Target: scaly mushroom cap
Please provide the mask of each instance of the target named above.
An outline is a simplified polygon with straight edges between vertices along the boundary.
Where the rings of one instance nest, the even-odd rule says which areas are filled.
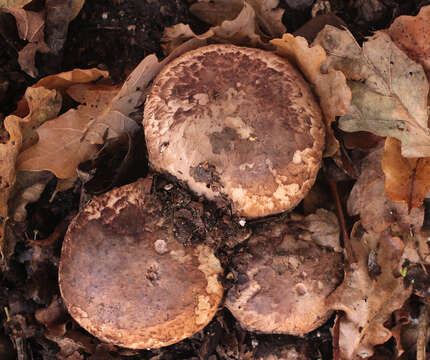
[[[291,232],[287,225],[279,223],[269,223],[262,227],[250,239],[248,244],[234,259],[235,269],[238,275],[238,279],[235,285],[229,290],[226,301],[226,306],[243,327],[249,330],[270,333],[287,334],[301,336],[322,325],[330,316],[332,311],[328,309],[325,301],[327,297],[341,282],[343,273],[342,266],[342,256],[325,248],[315,244],[311,241],[301,240]]]
[[[187,184],[191,190],[212,200],[219,196],[225,196],[231,201],[233,209],[238,215],[253,218],[286,211],[296,206],[312,186],[320,166],[324,144],[324,129],[320,109],[308,85],[300,73],[285,59],[266,51],[229,45],[211,45],[187,53],[168,64],[156,78],[146,102],[143,121],[150,162],[157,171],[169,173]]]
[[[141,181],[118,188],[92,200],[73,220],[68,229],[63,245],[59,271],[59,283],[62,296],[69,312],[80,325],[98,338],[124,347],[135,348],[157,348],[172,344],[192,335],[208,324],[216,312],[224,291],[217,276],[223,272],[220,264],[210,248],[204,245],[186,248],[174,239],[171,221],[162,216],[160,204],[145,192],[145,181]]]

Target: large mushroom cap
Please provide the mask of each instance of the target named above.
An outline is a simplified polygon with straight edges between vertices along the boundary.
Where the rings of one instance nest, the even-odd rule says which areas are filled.
[[[249,330],[267,333],[280,333],[301,336],[317,328],[327,321],[332,312],[326,304],[326,299],[340,283],[343,275],[341,254],[331,251],[308,240],[300,240],[296,234],[292,233],[287,224],[277,223],[268,223],[251,237],[247,246],[243,248],[234,261],[238,279],[237,283],[228,291],[226,302],[226,306],[243,326]]]
[[[156,348],[169,345],[192,335],[204,327],[213,317],[222,298],[223,289],[217,277],[222,271],[220,264],[210,248],[201,244],[195,247],[185,247],[174,239],[171,220],[162,216],[159,203],[145,193],[144,180],[115,189],[91,201],[74,219],[69,227],[63,245],[59,273],[59,280],[62,297],[70,313],[78,323],[92,334],[105,341],[129,348]]]
[[[211,45],[187,53],[168,64],[156,78],[145,105],[144,124],[150,162],[157,171],[169,173],[187,184],[193,191],[210,199],[225,195],[230,200],[234,211],[241,216],[253,218],[289,210],[298,204],[313,184],[320,166],[324,144],[324,131],[321,112],[309,86],[298,71],[285,59],[266,51],[229,45]]]

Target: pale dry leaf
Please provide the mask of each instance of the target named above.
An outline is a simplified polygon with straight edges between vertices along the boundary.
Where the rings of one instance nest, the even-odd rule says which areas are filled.
[[[18,52],[18,62],[22,70],[33,77],[37,77],[38,71],[35,65],[35,56],[38,51],[44,53],[49,52],[49,48],[46,44],[44,39],[45,16],[44,12],[35,12],[22,9],[12,8],[7,8],[3,10],[14,16],[17,25],[19,37],[30,42]]]
[[[42,88],[38,89],[27,88],[23,101],[28,109],[28,114],[23,118],[14,115],[10,115],[5,118],[4,123],[5,130],[9,135],[9,139],[4,143],[0,143],[0,253],[2,253],[5,233],[5,228],[8,217],[8,201],[16,179],[15,166],[16,160],[23,144],[25,140],[30,141],[34,133],[34,128],[57,115],[61,107],[61,96],[54,90],[50,90]]]
[[[402,237],[406,245],[403,253],[402,258],[401,264],[418,264],[421,266],[426,265],[430,265],[430,230],[427,228],[420,231],[411,233],[412,232],[400,232],[399,237]]]
[[[14,8],[7,8],[2,11],[9,13],[14,16],[17,26],[19,36],[22,40],[26,40],[30,42],[38,42],[43,40],[43,32],[45,21],[43,12],[38,12],[30,11],[22,9]]]
[[[244,0],[249,4],[253,7],[256,17],[256,21],[260,29],[260,35],[271,38],[282,36],[286,31],[286,29],[282,22],[282,18],[284,13],[284,9],[278,8],[279,0]],[[232,20],[238,16],[244,5],[244,1],[242,0],[217,0],[209,2],[205,1],[200,1],[190,6],[190,11],[201,20],[214,26],[221,25],[224,20]]]
[[[13,114],[5,119],[4,126],[9,135],[9,139],[4,143],[0,143],[0,254],[3,259],[3,250],[5,235],[5,229],[8,216],[8,201],[11,190],[15,181],[15,163],[22,141],[22,136],[19,123],[20,119],[19,117],[12,118]]]
[[[424,219],[424,211],[423,207],[417,208],[413,208],[410,213],[406,204],[402,202],[395,202],[388,198],[385,192],[384,184],[385,180],[381,165],[383,149],[379,148],[368,155],[363,161],[361,165],[361,173],[358,179],[350,193],[347,203],[348,212],[350,216],[360,215],[362,225],[366,230],[379,233],[387,229],[393,224],[398,224],[404,231],[409,231],[411,227],[417,232],[421,229]]]
[[[286,31],[286,27],[282,24],[282,19],[285,10],[281,8],[278,8],[279,0],[246,0],[254,9],[257,18],[257,22],[262,31],[266,34],[271,38],[278,37],[282,36]]]
[[[34,78],[38,76],[38,71],[36,67],[35,60],[36,53],[39,52],[45,53],[50,51],[48,47],[44,42],[38,42],[34,43],[29,43],[22,49],[18,53],[18,62],[22,70],[29,75]]]
[[[21,8],[23,7],[32,1],[33,0],[0,0],[0,8]]]
[[[344,282],[331,294],[326,303],[331,309],[345,312],[339,323],[339,344],[341,359],[348,360],[366,358],[372,356],[374,346],[384,343],[392,337],[392,332],[383,325],[394,311],[400,309],[412,293],[412,288],[404,288],[403,277],[399,276],[400,260],[405,245],[400,238],[390,236],[387,232],[381,233],[366,232],[357,221],[351,233],[351,243],[356,260],[346,269]],[[377,271],[369,271],[369,260],[371,256],[375,262]]]
[[[312,240],[316,243],[321,246],[329,247],[336,252],[342,252],[343,250],[340,244],[340,229],[338,219],[336,215],[332,212],[325,209],[319,208],[316,212],[305,217],[308,228],[312,235]]]
[[[340,71],[332,69],[325,73],[321,72],[321,67],[327,59],[324,49],[320,45],[315,45],[310,47],[305,39],[301,37],[295,37],[290,34],[286,34],[280,39],[275,39],[270,42],[276,46],[276,52],[280,55],[286,57],[295,63],[300,69],[308,81],[312,84],[317,95],[324,115],[327,131],[325,156],[332,156],[339,150],[339,144],[334,135],[331,125],[335,120],[337,116],[341,116],[346,114],[350,105],[351,97],[351,92],[346,82],[344,74]]]
[[[233,20],[239,14],[243,7],[243,0],[217,0],[212,2],[204,1],[199,1],[191,5],[189,9],[191,13],[201,20],[213,26],[217,26],[221,24],[224,20]]]
[[[90,108],[97,107],[105,108],[119,92],[119,87],[113,86],[94,84],[83,84],[79,84],[73,85],[67,88],[66,92],[71,98],[77,102]]]
[[[406,158],[401,155],[401,145],[400,141],[394,138],[388,137],[385,142],[384,153],[382,160],[382,168],[385,175],[385,191],[389,198],[395,201],[401,201],[407,204],[409,209],[421,206],[426,195],[430,189],[430,157],[424,158]]]
[[[166,54],[170,54],[176,47],[190,39],[197,39],[203,42],[209,41],[220,43],[228,43],[245,46],[256,47],[270,48],[270,46],[262,40],[256,25],[256,15],[252,6],[246,2],[243,2],[243,8],[233,20],[224,20],[220,25],[211,27],[208,31],[200,35],[195,34],[192,30],[189,25],[182,24],[177,24],[171,27],[165,28],[162,39],[163,45],[163,50]]]
[[[152,54],[144,58],[129,76],[122,87],[103,112],[95,120],[90,126],[85,136],[85,140],[93,144],[101,144],[107,139],[116,137],[125,132],[135,132],[138,128],[137,124],[129,117],[131,113],[135,111],[142,101],[142,94],[152,80],[164,66],[165,62],[159,62],[156,56]]]
[[[35,85],[37,89],[41,87],[56,87],[78,101],[85,101],[85,105],[81,105],[76,109],[70,110],[56,119],[49,122],[38,128],[39,142],[21,153],[18,159],[17,165],[19,170],[51,170],[58,178],[66,179],[75,175],[78,164],[89,159],[96,154],[99,148],[106,140],[120,136],[125,133],[132,133],[139,129],[137,123],[129,117],[144,100],[144,95],[148,85],[166,63],[183,52],[188,51],[198,45],[193,41],[184,44],[177,49],[167,58],[159,63],[155,55],[147,56],[131,74],[120,89],[114,87],[110,89],[105,86],[90,84],[72,85],[76,82],[88,82],[106,74],[95,68],[89,71],[77,70],[70,72],[51,76],[41,80]]]
[[[46,122],[36,130],[39,136],[39,142],[22,152],[21,152],[17,160],[16,166],[18,170],[36,171],[41,170],[48,170],[52,172],[59,178],[69,178],[73,176],[79,163],[86,160],[94,154],[97,150],[96,146],[83,140],[85,132],[96,114],[86,111],[81,111],[72,109],[53,120]]]
[[[35,84],[31,87],[43,87],[49,89],[55,89],[63,94],[70,86],[77,84],[89,83],[105,78],[109,77],[108,71],[104,71],[96,68],[92,68],[90,69],[75,69],[70,71],[52,75],[47,76],[41,79]]]
[[[402,143],[402,155],[406,157],[430,157],[430,131],[427,126],[428,115],[427,110],[427,100],[429,85],[422,66],[416,63],[397,47],[386,32],[378,32],[364,43],[362,49],[357,43],[349,31],[327,26],[318,35],[315,42],[323,46],[328,55],[326,67],[342,71],[345,75],[352,93],[352,101],[348,113],[339,119],[339,127],[345,131],[368,131],[380,136],[390,136],[399,139]]]
[[[16,174],[16,178],[14,186],[8,202],[9,210],[8,209],[9,215],[15,221],[20,222],[25,220],[27,216],[26,205],[37,201],[48,183],[50,181],[54,178],[53,174],[47,171],[34,171],[30,172],[24,171],[18,171]]]
[[[423,66],[429,80],[430,80],[430,5],[421,7],[419,14],[416,16],[398,16],[387,31],[398,47],[402,50],[412,59]]]

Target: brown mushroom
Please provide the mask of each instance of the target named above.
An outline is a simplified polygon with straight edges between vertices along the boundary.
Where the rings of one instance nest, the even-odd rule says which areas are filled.
[[[342,279],[343,271],[341,254],[319,245],[301,236],[302,228],[296,233],[293,227],[284,222],[274,222],[265,224],[255,231],[248,243],[239,253],[234,260],[234,271],[237,275],[237,281],[227,294],[226,306],[243,327],[249,330],[267,333],[287,334],[301,336],[321,326],[330,316],[332,312],[325,302],[328,295],[338,286]]]
[[[240,216],[253,218],[290,210],[298,204],[313,185],[320,166],[324,144],[324,129],[320,109],[309,86],[299,72],[287,60],[267,51],[223,44],[206,46],[184,54],[167,65],[156,78],[146,102],[143,121],[150,162],[157,171],[171,174],[188,185],[191,190],[212,200],[221,197],[226,197],[232,205],[233,211]]]
[[[78,213],[70,225],[64,240],[59,269],[59,284],[64,303],[72,316],[81,326],[100,339],[120,346],[132,348],[157,348],[172,344],[192,335],[208,324],[216,312],[224,291],[217,277],[223,272],[220,263],[208,246],[201,244],[194,247],[185,247],[174,238],[171,218],[163,216],[160,202],[148,193],[148,180],[140,180],[134,183],[113,190],[94,199]]]

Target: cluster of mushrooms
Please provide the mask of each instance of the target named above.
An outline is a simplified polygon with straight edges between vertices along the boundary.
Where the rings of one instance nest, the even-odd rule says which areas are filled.
[[[297,238],[282,221],[268,221],[248,238],[232,262],[239,276],[226,295],[222,284],[224,271],[212,248],[203,242],[186,246],[175,239],[171,217],[163,216],[160,201],[151,195],[151,178],[146,178],[108,192],[90,201],[71,222],[63,244],[59,273],[60,288],[65,305],[72,316],[81,326],[100,339],[120,346],[137,349],[158,348],[178,342],[204,328],[224,304],[245,329],[258,332],[303,335],[323,324],[331,314],[323,301],[340,283],[342,276],[342,254],[310,241]],[[266,51],[230,45],[210,45],[184,54],[167,65],[155,79],[145,104],[143,123],[150,163],[154,171],[174,177],[196,194],[210,200],[228,201],[234,214],[243,219],[254,219],[291,210],[303,199],[313,185],[321,164],[325,133],[320,109],[309,86],[300,73],[285,59]]]

